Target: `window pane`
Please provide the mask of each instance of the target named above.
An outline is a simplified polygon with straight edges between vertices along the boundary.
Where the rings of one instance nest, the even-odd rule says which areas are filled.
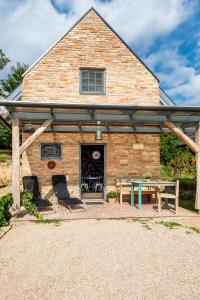
[[[96,79],[96,85],[102,85],[102,80],[100,79]]]
[[[96,86],[96,91],[99,92],[103,92],[103,87],[101,86]]]
[[[88,79],[82,79],[82,85],[87,85],[88,83]]]
[[[95,79],[89,79],[89,84],[91,85],[95,85]]]
[[[82,78],[88,78],[88,71],[82,71]]]
[[[83,85],[82,87],[82,91],[88,91],[88,86]]]
[[[103,71],[101,72],[96,72],[96,78],[98,79],[102,79]]]
[[[91,79],[95,79],[95,72],[91,72],[90,70],[89,75],[90,80]]]
[[[92,85],[89,86],[89,91],[92,92],[96,91],[95,90],[95,85],[90,86]]]

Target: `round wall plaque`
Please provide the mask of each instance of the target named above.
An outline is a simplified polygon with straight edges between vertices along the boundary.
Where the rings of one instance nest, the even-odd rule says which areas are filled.
[[[100,152],[98,151],[94,151],[92,154],[93,159],[99,159],[100,157]]]
[[[54,169],[56,165],[56,162],[54,161],[48,161],[47,166],[49,169]]]

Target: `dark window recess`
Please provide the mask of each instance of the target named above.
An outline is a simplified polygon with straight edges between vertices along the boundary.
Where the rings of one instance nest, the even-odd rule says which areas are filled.
[[[105,70],[93,69],[81,69],[80,72],[80,91],[81,93],[90,94],[104,94],[105,92]]]

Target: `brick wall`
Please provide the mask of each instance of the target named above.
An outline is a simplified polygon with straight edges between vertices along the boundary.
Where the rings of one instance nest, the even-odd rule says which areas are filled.
[[[75,196],[79,196],[79,179],[80,157],[80,144],[85,144],[89,143],[94,144],[96,143],[94,133],[85,134],[87,133],[68,133],[64,134],[59,133],[55,134],[48,133],[44,133],[31,145],[23,155],[22,175],[37,175],[42,190],[48,193],[47,198],[51,198],[52,192],[51,176],[55,174],[64,174],[69,176],[69,189],[73,194]],[[132,178],[139,177],[146,172],[150,172],[155,176],[159,176],[160,169],[159,164],[159,135],[139,134],[112,134],[103,134],[103,141],[98,142],[98,144],[106,144],[106,159],[107,191],[112,190],[114,187],[116,178]],[[47,169],[47,163],[48,161],[40,159],[40,143],[44,142],[58,142],[62,143],[62,160],[56,160],[56,168],[52,170]],[[30,135],[26,133],[22,135],[24,140]]]
[[[24,76],[23,83],[22,100],[34,102],[54,102],[100,104],[155,105],[160,105],[158,82],[144,66],[127,48],[105,24],[94,11],[91,11],[66,35]],[[64,174],[69,175],[69,189],[75,193],[73,194],[78,196],[79,190],[79,169],[80,143],[90,143],[95,144],[94,133],[75,133],[57,134],[43,133],[23,155],[22,175],[34,174],[38,176],[42,190],[48,192],[48,197],[52,196],[51,185],[51,176],[54,174]],[[121,177],[138,177],[148,171],[157,176],[159,175],[159,136],[148,134],[115,134],[104,134],[103,142],[106,146],[107,191],[113,189],[115,183],[115,179]],[[80,67],[91,68],[106,68],[106,95],[80,95],[79,90],[79,83]],[[50,171],[47,167],[47,161],[40,161],[40,142],[62,142],[63,155],[62,160],[57,160],[55,169]],[[30,134],[24,133],[23,139],[27,138]]]
[[[159,105],[159,95],[158,82],[152,75],[134,55],[127,48],[105,24],[94,11],[91,11],[40,60],[24,77],[23,82],[22,100],[34,102],[49,102],[54,101],[70,103],[117,104]],[[79,90],[79,67],[106,68],[106,95],[80,95]]]

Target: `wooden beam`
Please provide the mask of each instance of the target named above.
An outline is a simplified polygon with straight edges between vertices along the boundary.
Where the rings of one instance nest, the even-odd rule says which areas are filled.
[[[13,119],[12,124],[12,184],[13,204],[13,209],[17,211],[18,210],[20,209],[20,161],[19,148],[20,144],[19,133],[19,119]]]
[[[195,208],[200,211],[200,150],[197,154],[196,152],[196,168],[197,172],[196,177],[197,177],[196,192],[195,204]],[[197,126],[196,133],[196,139],[195,137],[196,143],[199,147],[200,149],[200,121]]]
[[[46,120],[42,125],[42,126],[37,129],[21,146],[19,152],[20,155],[36,140],[47,128],[53,121],[53,119],[48,119],[50,120]]]
[[[165,124],[164,125],[168,128],[181,140],[195,153],[198,153],[200,150],[200,145],[198,145],[180,129],[177,127],[176,126],[173,122],[167,121],[163,123]]]

